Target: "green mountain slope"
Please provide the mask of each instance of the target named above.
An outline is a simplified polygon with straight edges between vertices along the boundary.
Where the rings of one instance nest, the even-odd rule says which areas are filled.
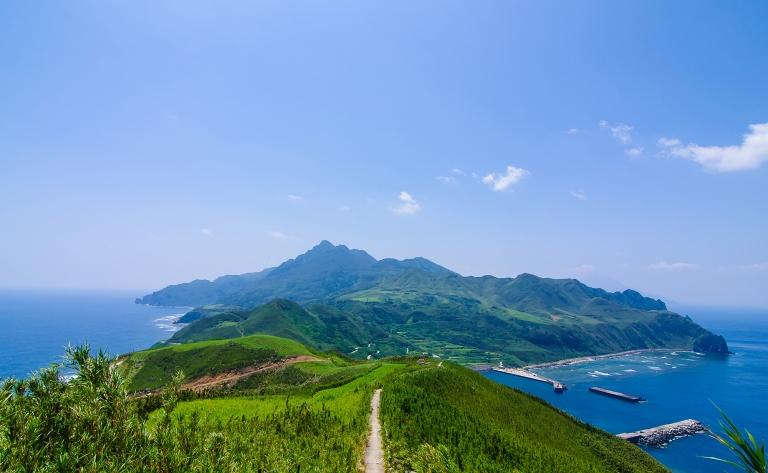
[[[426,351],[459,361],[479,361],[484,358],[520,364],[646,348],[692,348],[697,341],[709,340],[713,335],[690,320],[667,310],[663,302],[645,298],[633,291],[611,294],[599,289],[590,288],[574,280],[552,280],[524,274],[516,278],[464,277],[453,274],[438,274],[413,270],[400,273],[378,283],[375,287],[336,298],[333,304],[386,330],[399,333],[402,337]]]
[[[203,280],[197,280],[187,283],[172,285],[136,300],[136,304],[146,304],[156,306],[183,306],[192,307],[211,304],[222,297],[241,290],[254,282],[267,276],[274,268],[268,268],[263,271],[238,275],[230,275],[219,277],[213,281]]]
[[[350,249],[343,245],[335,246],[326,240],[307,252],[283,263],[276,268],[271,268],[258,273],[250,273],[238,276],[224,276],[212,282],[203,280],[168,287],[137,300],[138,304],[192,306],[199,308],[180,322],[185,323],[210,314],[233,309],[245,310],[261,305],[275,298],[284,298],[307,304],[351,287],[362,288],[370,286],[374,281],[404,270],[417,269],[434,272],[451,273],[447,269],[423,258],[417,258],[404,260],[386,259],[378,261],[363,250]],[[198,306],[214,306],[208,308]]]
[[[513,471],[538,472],[609,472],[636,473],[667,472],[665,468],[634,445],[579,421],[537,398],[503,386],[465,368],[444,363],[440,368],[425,369],[394,379],[385,385],[382,394],[380,415],[386,435],[386,449],[392,471],[460,471],[483,472]]]
[[[377,326],[369,324],[360,317],[333,307],[314,305],[304,308],[295,302],[283,299],[277,299],[249,311],[233,311],[215,315],[195,321],[174,334],[169,343],[187,343],[210,339],[232,339],[257,334],[267,334],[294,340],[320,350],[336,349],[346,353],[351,353],[356,351],[355,355],[361,356],[371,354],[378,358],[405,353],[408,344],[398,337],[392,336]]]
[[[544,362],[573,357],[604,354],[636,349],[657,348],[693,349],[716,353],[728,353],[727,342],[688,319],[669,311],[661,300],[644,297],[635,291],[613,292],[587,286],[574,279],[548,279],[524,273],[514,278],[464,277],[422,258],[400,261],[391,259],[377,260],[364,252],[324,241],[308,252],[284,263],[264,277],[251,282],[248,286],[219,298],[215,304],[198,307],[186,314],[179,322],[192,323],[175,335],[170,342],[186,342],[215,338],[235,338],[256,333],[265,333],[289,338],[319,349],[336,348],[357,357],[403,355],[412,350],[461,362],[502,361],[511,365]]]
[[[458,365],[403,357],[374,361],[351,362],[336,358],[325,361],[305,361],[289,365],[269,364],[266,358],[280,359],[312,351],[290,340],[262,336],[231,342],[200,342],[168,349],[137,352],[122,364],[132,371],[128,378],[133,387],[147,386],[148,377],[171,379],[170,365],[176,365],[187,373],[186,383],[213,373],[238,371],[248,364],[267,366],[265,370],[253,371],[248,377],[204,391],[180,393],[181,402],[174,412],[178,419],[191,418],[197,412],[205,413],[212,423],[241,424],[249,419],[264,418],[301,406],[324,413],[329,428],[337,417],[351,423],[335,433],[350,443],[364,445],[371,393],[374,388],[382,388],[380,415],[388,471],[399,472],[471,471],[476,472],[495,472],[499,471],[663,473],[668,471],[636,446],[577,420],[535,397],[499,384]],[[142,410],[161,407],[161,397],[156,395],[139,399]],[[284,435],[292,437],[295,433],[291,424],[284,424]],[[162,408],[149,417],[155,422],[162,421]],[[361,448],[350,461],[351,472],[362,453]],[[307,438],[304,445],[322,448]],[[298,459],[306,456],[287,451],[288,455]]]
[[[335,246],[326,240],[305,253],[276,267],[266,278],[255,282],[242,290],[224,296],[217,300],[217,304],[244,309],[248,309],[265,303],[275,298],[291,299],[302,304],[310,304],[333,294],[345,292],[354,287],[367,287],[389,275],[415,268],[431,272],[450,273],[450,271],[423,258],[400,261],[392,259],[377,260],[363,250],[351,250],[343,245]]]
[[[312,351],[305,346],[292,340],[266,335],[256,335],[234,340],[212,340],[143,351],[132,354],[122,361],[121,366],[127,381],[127,388],[131,393],[146,389],[153,390],[166,386],[177,371],[183,371],[187,381],[194,380],[206,375],[211,376],[227,371],[245,368],[257,364],[261,364],[296,355],[313,355]]]

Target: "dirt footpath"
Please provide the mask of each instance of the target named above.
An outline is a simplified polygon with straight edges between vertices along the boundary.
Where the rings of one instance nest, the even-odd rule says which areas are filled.
[[[381,434],[381,427],[379,419],[379,408],[381,389],[379,389],[374,392],[371,402],[371,412],[369,420],[370,430],[368,443],[364,455],[364,463],[366,473],[384,473],[384,467],[382,441]]]

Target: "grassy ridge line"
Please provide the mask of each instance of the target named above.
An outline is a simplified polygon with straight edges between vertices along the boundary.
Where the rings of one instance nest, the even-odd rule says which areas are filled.
[[[439,368],[433,363],[423,366],[417,365],[414,358],[400,358],[377,363],[364,375],[345,380],[345,385],[317,392],[310,388],[290,396],[280,395],[198,400],[181,404],[174,414],[181,418],[203,411],[211,421],[226,423],[239,417],[263,417],[301,406],[313,410],[326,410],[346,422],[360,422],[360,413],[365,412],[374,388],[383,387],[381,410],[390,472],[448,472],[471,471],[574,472],[669,473],[665,468],[635,446],[577,420],[537,398],[495,383],[462,367],[448,363]],[[162,414],[155,412],[153,423]]]
[[[179,345],[139,352],[130,355],[123,360],[121,365],[128,381],[128,390],[134,392],[146,389],[152,390],[164,387],[179,369],[184,372],[188,380],[194,380],[206,375],[215,375],[226,371],[240,369],[263,363],[272,362],[290,356],[303,355],[312,356],[320,354],[295,341],[267,335],[254,335],[231,340],[210,340],[191,344]]]

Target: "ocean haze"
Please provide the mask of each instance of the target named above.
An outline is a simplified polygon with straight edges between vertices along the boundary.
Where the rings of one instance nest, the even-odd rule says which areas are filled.
[[[0,89],[6,92],[0,102],[0,287],[55,288],[157,288],[192,280],[259,271],[301,254],[323,239],[365,250],[378,259],[423,257],[464,275],[510,277],[523,273],[556,278],[601,275],[684,304],[768,306],[767,179],[765,156],[743,144],[753,125],[768,123],[766,3],[754,2],[734,7],[714,2],[599,2],[528,4],[496,1],[480,4],[435,2],[234,4],[159,2],[148,5],[86,1],[43,6],[13,1],[0,4]],[[724,149],[737,149],[750,165],[730,169],[701,163],[702,146],[722,157]]]

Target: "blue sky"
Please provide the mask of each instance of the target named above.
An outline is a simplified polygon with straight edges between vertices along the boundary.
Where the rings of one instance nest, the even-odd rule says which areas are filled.
[[[169,284],[259,270],[300,254],[323,240],[366,250],[377,258],[423,256],[466,275],[514,276],[524,271],[550,277],[574,277],[605,286],[622,285],[690,304],[768,306],[768,3],[762,2],[270,2],[9,2],[0,4],[0,287],[159,288]]]

